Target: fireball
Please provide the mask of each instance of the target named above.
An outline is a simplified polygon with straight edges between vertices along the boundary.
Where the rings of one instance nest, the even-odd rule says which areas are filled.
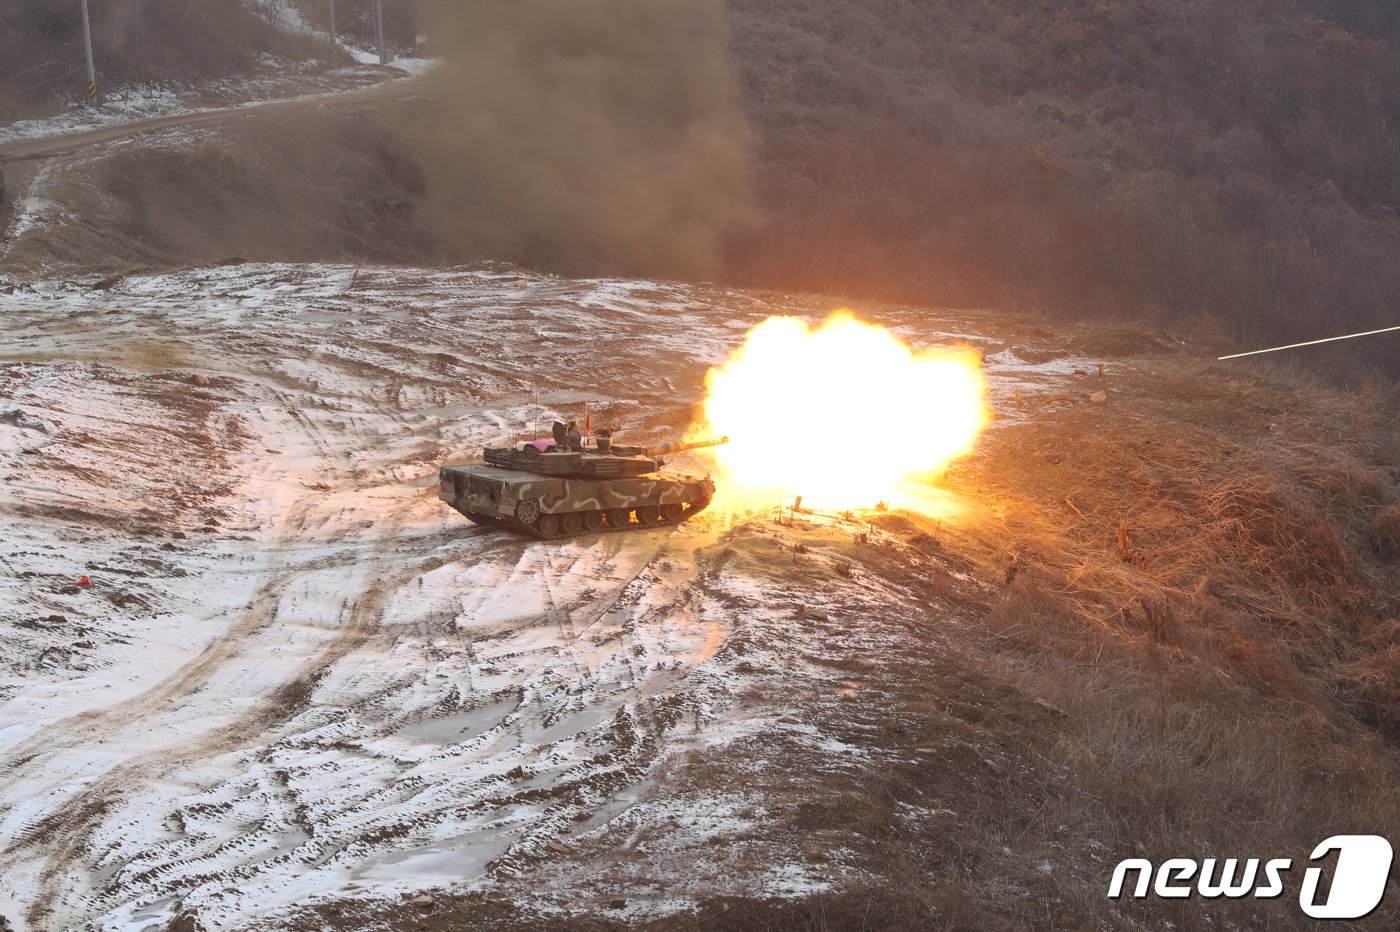
[[[989,418],[985,379],[978,354],[970,349],[913,350],[887,329],[861,321],[845,311],[835,313],[815,329],[794,317],[772,317],[753,329],[725,363],[708,371],[703,433],[713,436],[729,435],[730,442],[711,451],[727,498],[753,503],[803,496],[803,504],[828,509],[870,507],[881,501],[902,503],[899,488],[910,480],[939,472],[952,460],[970,453]]]

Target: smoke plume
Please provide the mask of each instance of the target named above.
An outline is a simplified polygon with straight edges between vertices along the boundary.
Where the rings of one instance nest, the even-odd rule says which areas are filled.
[[[437,94],[430,121],[418,120],[410,135],[422,167],[425,195],[420,220],[450,248],[507,256],[567,270],[591,269],[684,277],[705,276],[716,272],[726,234],[753,221],[749,189],[751,141],[727,60],[723,0],[439,0],[430,14],[430,41],[445,63],[433,73]]]

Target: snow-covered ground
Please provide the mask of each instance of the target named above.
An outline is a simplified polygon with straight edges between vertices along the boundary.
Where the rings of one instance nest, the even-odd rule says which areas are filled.
[[[633,281],[568,281],[505,270],[428,270],[249,264],[128,278],[101,292],[72,281],[0,284],[0,866],[0,913],[21,928],[160,929],[183,910],[213,928],[265,928],[282,910],[327,898],[386,897],[431,886],[469,888],[509,881],[591,844],[643,845],[662,864],[762,816],[762,802],[731,785],[677,799],[658,789],[658,776],[689,752],[731,745],[780,719],[782,697],[756,698],[747,686],[754,662],[799,665],[790,636],[793,598],[828,611],[902,611],[904,596],[853,572],[827,573],[819,590],[770,572],[795,562],[750,515],[710,511],[679,527],[541,543],[470,525],[436,499],[437,469],[559,414],[578,414],[584,401],[656,440],[683,426],[708,366],[721,360],[753,324],[772,313],[824,314],[828,308],[724,289]],[[1027,364],[993,340],[963,333],[984,349],[1002,407],[1017,387],[1069,378],[1075,359]],[[842,872],[839,860],[814,865],[795,855],[742,879],[745,887],[784,897],[821,889]],[[660,914],[739,879],[693,860],[694,870],[626,908],[633,917]],[[965,325],[888,312],[915,342],[943,342]],[[793,738],[838,757],[856,750],[793,721]],[[812,519],[812,533],[840,542],[852,534],[836,517]]]

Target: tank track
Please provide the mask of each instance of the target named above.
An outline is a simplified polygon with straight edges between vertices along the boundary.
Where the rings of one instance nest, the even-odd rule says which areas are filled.
[[[538,519],[532,524],[525,524],[512,518],[500,518],[477,514],[467,514],[468,519],[481,525],[507,528],[529,534],[541,540],[555,540],[580,536],[587,534],[620,533],[679,525],[709,505],[708,501],[685,504],[683,513],[674,520],[661,519],[651,523],[642,523],[632,514],[627,526],[616,526],[605,520],[601,526],[595,529],[582,528],[572,532],[564,530],[561,523],[558,529],[552,533],[545,533],[540,526],[542,520]],[[564,514],[583,514],[583,512],[555,513],[553,517],[560,518]],[[634,513],[635,509],[628,510]]]

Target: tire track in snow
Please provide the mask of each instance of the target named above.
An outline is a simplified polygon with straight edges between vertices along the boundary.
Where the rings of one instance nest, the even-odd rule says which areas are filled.
[[[649,765],[659,746],[659,731],[639,720],[625,692],[604,694],[585,689],[584,701],[605,706],[601,718],[614,719],[621,745],[567,771],[549,795],[558,798],[527,836],[555,829],[593,811],[606,796],[605,788],[630,782]],[[48,860],[38,907],[78,892],[64,888],[65,874],[85,858],[87,841],[109,811],[104,801],[129,790],[141,780],[176,770],[186,761],[211,757],[248,744],[249,733],[264,734],[289,715],[270,701],[263,714],[233,725],[195,746],[135,763],[86,795],[79,812],[86,817],[61,836],[61,844]],[[358,832],[393,835],[448,815],[466,805],[497,810],[507,807],[514,798],[509,788],[497,788],[488,780],[479,793],[419,801],[438,792],[432,785],[410,783],[362,804]],[[587,664],[579,664],[575,652],[580,642],[602,618],[628,608],[624,593],[666,553],[674,533],[652,532],[659,540],[650,541],[645,557],[630,575],[616,580],[608,598],[596,599],[586,615],[550,648],[549,656],[522,677],[522,686],[546,672],[571,669],[580,679],[589,680]],[[447,552],[391,573],[355,604],[345,635],[303,667],[298,677],[311,680],[337,660],[363,644],[382,615],[385,600],[426,573],[454,561],[461,555]],[[563,566],[540,550],[550,545],[504,537],[478,556],[514,550],[516,565],[544,555],[547,574],[557,580],[567,575],[572,562]],[[541,710],[513,707],[498,725],[511,730],[523,725],[544,730],[557,730],[561,723],[540,718]],[[503,870],[539,855],[540,840],[527,838],[511,846],[495,869]],[[545,611],[533,615],[514,630],[558,624],[559,607],[552,603]],[[255,863],[225,871],[205,882],[226,882],[257,874],[266,866]],[[339,842],[329,839],[316,843],[321,862],[346,846],[360,844],[357,833]],[[699,576],[694,571],[684,578],[672,577],[671,586],[685,591]],[[98,892],[91,905],[97,906],[117,891]],[[37,924],[51,914],[37,910],[31,917]],[[630,641],[618,643],[624,654],[633,650]],[[170,870],[179,870],[185,862],[165,862]],[[610,544],[627,538],[601,537]],[[550,744],[568,739],[561,733]],[[592,714],[586,705],[578,715]]]
[[[178,711],[244,651],[248,641],[278,621],[281,601],[293,582],[326,567],[353,566],[365,559],[361,552],[323,554],[298,563],[293,558],[308,549],[303,545],[309,525],[323,510],[322,505],[340,491],[359,491],[361,482],[353,478],[297,498],[290,504],[261,570],[255,592],[239,618],[191,660],[147,691],[124,701],[49,724],[11,750],[1,772],[6,790],[41,778],[64,753],[91,747],[110,736]],[[40,878],[40,894],[31,902],[31,921],[40,926],[57,891],[57,880],[64,864],[74,858],[114,801],[142,775],[177,763],[182,757],[171,749],[132,756],[55,806],[46,799],[48,813],[27,822],[0,855],[0,870],[6,869],[40,843],[51,849]],[[354,602],[334,642],[311,661],[298,667],[261,705],[257,712],[184,745],[183,760],[214,752],[234,737],[251,741],[297,706],[293,700],[313,686],[316,674],[349,652],[363,639],[367,615],[361,605],[383,604],[378,586]],[[288,394],[272,389],[272,393],[300,426],[325,466],[330,459],[340,472],[354,469],[323,429],[292,404]],[[395,535],[406,514],[421,504],[414,496],[391,512],[373,542],[374,554],[404,542]]]
[[[137,898],[176,897],[212,910],[208,921],[220,927],[248,921],[278,896],[287,877],[346,861],[383,879],[410,875],[439,829],[457,840],[501,821],[502,870],[549,852],[539,846],[576,816],[605,817],[617,788],[634,785],[663,749],[667,720],[656,703],[684,690],[685,676],[718,648],[727,626],[701,620],[704,582],[700,551],[714,544],[707,523],[545,543],[421,518],[436,504],[430,491],[398,497],[433,455],[424,444],[464,449],[517,427],[527,384],[578,389],[507,348],[530,336],[540,319],[569,335],[553,353],[577,354],[598,339],[596,319],[618,317],[579,298],[605,287],[586,284],[499,288],[469,275],[370,270],[353,298],[316,299],[303,312],[368,315],[410,313],[381,340],[297,316],[298,289],[323,287],[302,268],[250,266],[241,270],[180,273],[195,294],[215,293],[217,308],[190,301],[190,357],[218,362],[262,404],[298,422],[304,479],[328,479],[327,488],[286,500],[305,514],[270,527],[249,612],[247,642],[272,625],[297,625],[294,602],[332,573],[352,584],[326,611],[339,625],[332,642],[321,641],[234,719],[111,768],[80,791],[51,836],[21,853],[25,871],[41,857],[40,925],[121,924]],[[89,752],[87,773],[109,766],[93,743],[105,734],[166,727],[168,703],[154,702],[64,735],[62,721],[19,772],[34,786],[59,748]],[[251,646],[237,643],[214,649],[202,674],[195,657],[171,698],[183,714],[215,710],[230,697],[215,686],[233,677]],[[629,372],[599,391],[658,392],[661,367],[651,341],[623,337],[610,327]],[[452,637],[433,620],[447,616],[431,587],[465,588],[472,567],[494,562],[513,568],[491,583],[510,590],[493,598],[463,591]],[[269,815],[212,817],[185,833],[182,818],[209,799],[241,799],[259,785]],[[121,843],[132,812],[127,799],[169,822]],[[627,321],[691,333],[705,323],[687,316],[659,319],[639,308]],[[470,348],[483,331],[500,340],[499,358],[479,359]],[[438,351],[459,355],[471,368],[423,369]],[[133,280],[132,294],[164,294],[157,278]],[[355,521],[396,508],[398,526]],[[210,890],[238,887],[232,913]],[[158,924],[177,907],[162,906],[139,920]],[[321,767],[339,768],[333,781],[312,779]],[[486,296],[463,308],[463,286]],[[228,563],[209,572],[227,577],[243,570]],[[166,315],[154,312],[143,328],[163,327]],[[333,871],[319,878],[323,891],[339,884]],[[642,411],[671,403],[647,396]],[[456,583],[442,568],[463,565]]]
[[[91,835],[111,807],[113,801],[154,778],[177,770],[192,760],[212,758],[259,742],[270,730],[290,719],[304,707],[317,680],[330,666],[363,643],[378,622],[385,602],[399,586],[450,561],[452,557],[440,554],[393,571],[396,554],[381,552],[370,568],[371,588],[352,601],[348,617],[331,643],[292,672],[275,692],[265,697],[251,714],[177,747],[142,755],[119,765],[64,806],[76,814],[48,827],[45,835],[52,847],[39,878],[39,889],[27,918],[39,927],[52,911],[51,903],[68,892],[62,882],[80,860]],[[296,572],[280,577],[269,587],[253,617],[269,624],[276,620],[277,602]],[[386,541],[393,542],[393,532],[402,524],[402,515],[418,505],[411,501],[391,514],[386,522]],[[220,641],[228,646],[221,663],[238,651],[226,637]],[[180,678],[183,685],[196,681],[189,675]],[[208,663],[200,665],[202,674],[212,667]]]

